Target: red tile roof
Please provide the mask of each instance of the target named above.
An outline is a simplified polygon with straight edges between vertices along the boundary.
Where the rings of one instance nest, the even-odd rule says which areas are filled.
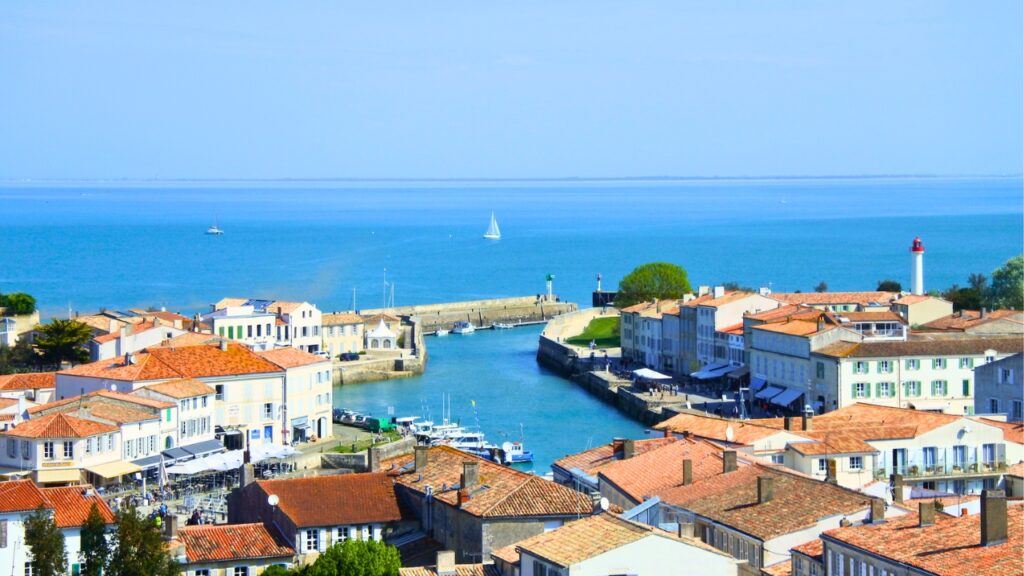
[[[1019,444],[1024,444],[1024,422],[1008,422],[995,420],[987,418],[979,418],[978,421],[989,425],[996,426],[1003,429],[1004,439]]]
[[[797,452],[804,455],[845,454],[868,454],[878,452],[877,449],[854,435],[841,433],[824,434],[820,440],[809,442],[791,442],[787,445]]]
[[[82,419],[63,413],[54,413],[30,419],[5,432],[0,432],[0,435],[4,435],[25,438],[83,438],[99,434],[118,431],[119,427],[89,420]]]
[[[500,571],[494,564],[458,564],[454,566],[455,572],[448,572],[441,576],[502,576]],[[404,567],[399,569],[399,576],[439,576],[435,566],[427,567]]]
[[[427,465],[421,470],[412,471],[413,454],[393,458],[381,464],[385,470],[390,466],[397,483],[411,490],[423,493],[429,485],[433,491],[434,499],[455,507],[459,507],[457,490],[465,462],[476,462],[479,467],[479,483],[470,489],[470,499],[461,505],[461,510],[478,517],[528,517],[563,516],[592,513],[593,503],[588,496],[544,479],[467,454],[445,445],[429,448]]]
[[[761,568],[760,573],[763,576],[790,576],[792,573],[792,562],[791,558],[767,567]]]
[[[262,358],[272,363],[281,368],[285,369],[316,364],[323,364],[330,366],[331,360],[291,347],[284,347],[256,353]]]
[[[752,464],[728,473],[720,474],[697,481],[690,485],[671,488],[657,494],[664,503],[680,507],[763,540],[767,540],[814,526],[823,518],[836,515],[853,514],[867,509],[871,503],[868,496],[832,484],[824,483],[785,469],[759,464]],[[759,504],[757,487],[759,477],[773,478],[773,499]]]
[[[15,480],[11,481],[0,482],[0,512],[7,513],[11,512],[30,511],[39,507],[44,501],[42,494],[32,480]]]
[[[953,517],[939,513],[935,514],[935,524],[919,528],[919,516],[915,513],[888,519],[885,523],[863,525],[829,530],[822,535],[822,540],[839,542],[931,573],[953,576],[983,574],[987,576],[1019,576],[1022,572],[1022,559],[1024,555],[1024,509],[1020,506],[1010,506],[1007,512],[1008,528],[1008,541],[999,545],[981,546],[980,514]]]
[[[174,407],[174,403],[156,400],[135,395],[116,392],[103,389],[88,393],[83,396],[75,396],[34,406],[28,409],[29,414],[33,414],[50,411],[55,408],[71,406],[75,408],[86,403],[103,403],[108,400],[107,404],[122,403],[128,403],[155,410]]]
[[[950,315],[938,318],[922,325],[923,328],[935,330],[963,331],[995,320],[1005,319],[1020,322],[1024,315],[1021,311],[1001,309],[988,312],[983,319],[979,311],[969,310],[963,310]]]
[[[865,305],[874,303],[886,305],[900,296],[900,292],[867,291],[863,292],[835,292],[783,293],[771,293],[770,297],[789,304],[823,305],[836,304],[854,304]]]
[[[180,379],[148,385],[144,388],[172,398],[181,399],[205,395],[214,394],[216,389],[198,380],[188,379]]]
[[[642,502],[649,496],[669,488],[683,484],[682,461],[689,458],[692,462],[692,477],[693,481],[720,474],[723,468],[722,453],[723,449],[706,441],[691,440],[683,439],[626,460],[617,461],[602,468],[598,473],[602,480],[610,482],[636,503]]]
[[[122,335],[120,330],[116,331],[94,337],[93,341],[101,344],[119,339]],[[151,321],[144,321],[137,324],[132,325],[132,334],[138,334],[152,329],[157,325]]]
[[[688,433],[695,436],[721,442],[727,442],[744,445],[750,445],[757,441],[780,433],[781,429],[762,425],[750,420],[734,420],[710,416],[683,413],[662,422],[654,427],[659,430],[668,429],[675,433]]]
[[[402,517],[392,479],[385,473],[364,474],[346,474],[276,480],[257,481],[256,485],[267,495],[278,495],[279,508],[300,528],[379,522],[399,521]]]
[[[339,325],[344,325],[363,324],[364,320],[362,316],[352,313],[337,313],[322,314],[322,326]]]
[[[792,550],[810,558],[815,559],[820,561],[824,553],[822,541],[819,538],[803,544],[793,547]]]
[[[857,403],[814,417],[811,421],[812,430],[805,432],[801,431],[802,422],[799,418],[793,419],[794,431],[801,435],[821,440],[828,438],[838,438],[840,434],[864,440],[882,440],[914,437],[965,418],[960,415],[933,412],[863,403]],[[783,428],[783,418],[757,419],[749,421],[761,426]],[[976,421],[998,427],[998,423],[979,418]]]
[[[231,343],[224,352],[216,345],[195,345],[176,347],[152,347],[136,354],[134,364],[125,364],[122,358],[105,360],[77,366],[61,372],[63,374],[126,381],[139,381],[271,373],[282,372],[279,367],[265,360],[241,344]]]
[[[88,484],[75,486],[48,488],[40,488],[48,507],[55,511],[55,523],[61,528],[81,526],[87,519],[93,504],[96,505],[101,516],[106,524],[113,524],[115,519],[114,514],[102,497],[98,496]]]
[[[36,389],[55,388],[56,382],[56,372],[43,372],[39,373],[25,373],[5,375],[0,375],[0,390],[23,390]]]
[[[295,551],[275,530],[267,528],[263,523],[249,524],[205,525],[184,526],[179,531],[179,538],[185,547],[188,563],[214,562],[249,559],[284,558],[295,556]]]
[[[615,451],[612,442],[580,453],[567,456],[554,462],[553,466],[556,466],[568,472],[574,468],[578,468],[591,475],[606,465],[621,460],[622,453]],[[658,437],[634,441],[634,457],[677,440],[673,437],[667,438]]]

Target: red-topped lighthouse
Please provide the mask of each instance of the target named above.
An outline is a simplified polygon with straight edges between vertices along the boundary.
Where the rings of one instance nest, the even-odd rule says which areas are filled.
[[[925,251],[920,237],[915,237],[910,250],[912,255],[912,284],[911,282],[912,293],[916,295],[924,295],[923,276],[923,255]]]

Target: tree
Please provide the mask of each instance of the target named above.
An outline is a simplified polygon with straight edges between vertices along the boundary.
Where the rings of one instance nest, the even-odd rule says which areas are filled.
[[[988,302],[993,309],[999,309],[1012,308],[1020,311],[1024,306],[1024,255],[1019,255],[1006,262],[1004,266],[993,271]]]
[[[93,503],[87,518],[81,527],[80,535],[81,541],[80,559],[82,564],[81,571],[81,576],[101,576],[110,556],[110,550],[106,535],[106,522],[100,513],[97,505]]]
[[[971,288],[976,290],[980,293],[986,292],[988,285],[988,279],[983,273],[971,273],[968,279],[968,282]]]
[[[20,338],[12,348],[5,345],[0,345],[0,375],[13,373],[30,371],[39,367],[39,356],[32,347],[26,338]]]
[[[818,283],[819,284],[815,286],[814,291],[820,293],[826,292],[828,291],[828,287],[827,283],[823,280]]]
[[[955,284],[941,294],[942,297],[952,303],[954,310],[979,310],[982,306],[983,293],[977,289],[972,287],[962,288]]]
[[[57,526],[50,511],[41,504],[24,522],[24,531],[25,545],[31,550],[32,576],[61,576],[67,571],[67,563],[65,543],[63,534]]]
[[[900,282],[893,280],[881,280],[878,284],[876,291],[895,292],[902,292],[902,287]]]
[[[65,320],[57,319],[48,324],[38,326],[37,330],[41,333],[34,344],[42,355],[45,362],[54,365],[59,365],[66,360],[74,364],[88,361],[89,355],[84,346],[92,337],[91,327],[76,320]]]
[[[170,554],[164,544],[160,530],[152,520],[140,516],[135,507],[127,507],[120,509],[115,520],[117,525],[115,536],[115,544],[104,573],[108,576],[177,576],[180,572],[180,566]]]
[[[636,268],[619,282],[619,288],[615,301],[615,305],[620,308],[627,307],[642,302],[657,299],[679,299],[691,291],[686,270],[674,264],[657,262],[644,264]]]
[[[34,297],[25,293],[17,292],[4,295],[0,293],[0,308],[6,308],[5,314],[9,316],[20,315],[26,315],[34,313],[36,309],[36,301]]]
[[[730,291],[753,292],[758,292],[751,287],[741,286],[739,282],[735,281],[722,282],[721,285],[725,290]]]

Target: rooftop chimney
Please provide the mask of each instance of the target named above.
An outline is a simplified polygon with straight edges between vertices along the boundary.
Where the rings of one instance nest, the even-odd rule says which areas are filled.
[[[870,524],[877,524],[885,521],[885,500],[878,498],[872,498],[870,510]]]
[[[737,461],[736,452],[731,450],[727,450],[722,453],[723,465],[723,473],[728,473],[737,470]]]
[[[414,447],[414,466],[416,471],[421,471],[425,469],[428,463],[428,455],[429,447],[427,446],[418,445]]]
[[[801,417],[802,430],[807,431],[812,430],[813,426],[813,414],[808,412],[804,412]]]
[[[692,484],[693,480],[692,475],[692,459],[684,459],[682,462],[682,485],[688,485]]]
[[[769,476],[759,476],[757,479],[757,485],[758,503],[763,504],[769,502],[773,497],[773,478]]]
[[[1008,537],[1007,500],[1004,490],[982,490],[980,519],[981,529],[981,546],[997,545],[1006,542]]]
[[[784,430],[790,431],[793,430],[793,424],[795,417],[788,417],[788,416],[783,418]]]
[[[460,488],[457,492],[458,504],[461,507],[466,503],[471,500],[471,494],[469,490],[464,488]]]
[[[935,513],[936,511],[934,501],[919,502],[919,527],[925,527],[935,525]]]
[[[461,487],[467,489],[477,485],[479,481],[479,462],[475,461],[467,461],[463,463],[463,472],[461,482]]]
[[[376,447],[371,447],[367,452],[367,468],[369,472],[378,472],[380,469],[380,448]]]
[[[228,349],[228,343],[226,339],[221,339],[219,343],[219,346],[220,350],[226,352]]]
[[[981,319],[985,319],[987,316],[987,309],[984,307],[982,307],[980,311],[980,317]]]
[[[663,429],[663,432],[664,438],[672,438],[672,432],[670,428],[667,427]]]
[[[178,536],[178,516],[175,514],[168,514],[166,520],[164,537],[168,540],[176,540]]]
[[[623,444],[623,454],[622,458],[627,459],[632,458],[635,454],[635,442],[631,439],[626,439]]]
[[[455,561],[455,552],[451,550],[443,550],[436,553],[436,572],[438,576],[449,576],[457,574],[457,571]]]
[[[622,454],[625,440],[622,438],[613,438],[612,443],[613,456]]]
[[[903,478],[901,474],[893,474],[891,477],[891,484],[893,487],[893,499],[894,503],[903,503],[904,499]]]
[[[723,297],[725,293],[725,289],[724,286],[714,286],[713,291],[713,298],[718,298]]]

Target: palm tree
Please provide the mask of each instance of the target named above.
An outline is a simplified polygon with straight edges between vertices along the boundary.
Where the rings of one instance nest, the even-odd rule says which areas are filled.
[[[88,361],[89,357],[88,351],[84,347],[92,337],[91,327],[76,320],[63,320],[57,319],[48,324],[37,326],[39,334],[35,341],[35,347],[42,354],[44,362],[58,366],[65,361],[75,364]]]

